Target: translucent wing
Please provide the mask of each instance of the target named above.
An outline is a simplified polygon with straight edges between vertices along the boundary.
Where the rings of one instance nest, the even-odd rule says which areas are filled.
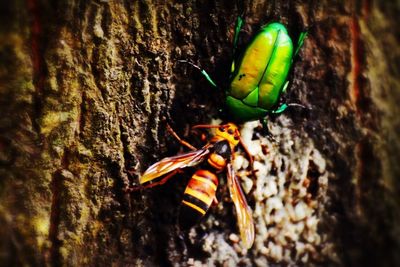
[[[161,176],[177,169],[187,167],[194,166],[198,164],[203,161],[206,156],[209,152],[208,146],[202,147],[202,149],[195,151],[179,155],[165,158],[149,167],[145,172],[139,179],[140,184],[142,184],[150,181]]]
[[[254,225],[252,215],[252,211],[248,205],[240,185],[234,172],[232,165],[228,163],[227,170],[227,175],[228,185],[230,192],[231,197],[234,203],[236,209],[237,219],[242,241],[243,241],[245,247],[248,249],[253,245],[254,239]]]

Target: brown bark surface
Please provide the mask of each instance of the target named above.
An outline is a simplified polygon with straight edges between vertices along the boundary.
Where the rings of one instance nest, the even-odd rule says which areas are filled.
[[[302,103],[307,109],[290,109],[270,122],[270,128],[277,141],[264,141],[271,149],[265,162],[268,175],[280,177],[283,191],[276,199],[291,207],[305,200],[311,213],[303,218],[296,211],[289,221],[292,227],[303,227],[299,235],[289,233],[281,240],[279,236],[290,229],[270,221],[258,208],[268,209],[272,203],[258,197],[257,178],[247,179],[249,204],[255,211],[256,243],[246,254],[236,241],[237,230],[234,211],[223,181],[218,194],[220,202],[200,224],[187,233],[178,229],[176,221],[183,189],[191,172],[185,173],[160,188],[128,194],[123,189],[138,182],[138,178],[146,167],[165,156],[179,153],[179,144],[165,132],[165,117],[179,134],[188,138],[189,127],[197,123],[209,123],[223,105],[223,93],[211,88],[200,74],[177,60],[186,59],[202,65],[221,85],[229,75],[234,22],[241,11],[233,1],[78,1],[17,0],[0,3],[0,266],[184,266],[196,264],[223,266],[309,265],[352,266],[394,266],[400,264],[400,231],[399,134],[400,130],[399,29],[397,19],[400,7],[388,1],[244,1],[246,25],[242,31],[240,49],[261,26],[273,20],[284,23],[295,40],[303,29],[308,28],[309,33],[290,76],[291,84],[285,97],[288,102]],[[303,188],[307,195],[300,199]]]

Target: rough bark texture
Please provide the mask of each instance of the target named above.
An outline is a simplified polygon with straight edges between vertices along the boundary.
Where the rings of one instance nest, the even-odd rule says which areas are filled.
[[[318,224],[318,242],[303,233],[297,241],[288,238],[281,253],[272,247],[276,242],[269,231],[279,228],[256,212],[256,245],[245,254],[230,234],[237,232],[234,212],[225,187],[220,188],[220,203],[201,224],[188,233],[181,232],[176,225],[176,217],[185,182],[190,174],[185,174],[161,187],[128,195],[123,188],[137,183],[140,173],[152,163],[164,156],[178,154],[178,144],[165,133],[164,116],[180,134],[187,137],[188,127],[196,123],[208,123],[222,105],[222,92],[214,91],[195,70],[178,63],[178,59],[187,59],[203,66],[221,84],[229,74],[234,21],[240,12],[233,1],[85,1],[18,0],[0,3],[0,261],[0,266],[111,266],[182,266],[200,263],[219,266],[282,265],[396,266],[400,264],[400,223],[399,142],[400,121],[399,42],[400,32],[397,21],[399,6],[388,2],[361,1],[245,1],[246,23],[240,43],[242,48],[260,26],[272,20],[284,22],[295,39],[303,28],[309,27],[309,34],[295,64],[286,98],[290,102],[297,102],[311,108],[303,112],[293,108],[269,123],[280,144],[266,141],[273,150],[270,162],[287,162],[277,170],[273,166],[267,171],[291,183],[298,171],[304,179]],[[249,202],[253,210],[261,204],[256,192],[247,189]],[[297,246],[301,242],[308,254],[303,255]]]

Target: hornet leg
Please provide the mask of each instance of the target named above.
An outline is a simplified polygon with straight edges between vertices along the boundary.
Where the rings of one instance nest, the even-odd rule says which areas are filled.
[[[186,141],[180,138],[177,133],[173,130],[171,126],[167,123],[166,125],[167,129],[170,133],[173,136],[178,140],[181,145],[185,146],[194,151],[198,149],[196,148]]]
[[[218,201],[216,197],[217,196],[214,196],[213,201],[213,205],[218,205],[219,202]]]

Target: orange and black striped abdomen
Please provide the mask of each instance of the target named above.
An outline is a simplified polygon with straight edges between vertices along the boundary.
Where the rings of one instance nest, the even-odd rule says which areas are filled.
[[[211,205],[216,194],[216,190],[218,185],[218,180],[216,175],[210,171],[201,169],[195,172],[191,178],[185,190],[180,210],[179,221],[181,227],[185,229],[189,228],[195,224],[199,220],[203,217]]]

